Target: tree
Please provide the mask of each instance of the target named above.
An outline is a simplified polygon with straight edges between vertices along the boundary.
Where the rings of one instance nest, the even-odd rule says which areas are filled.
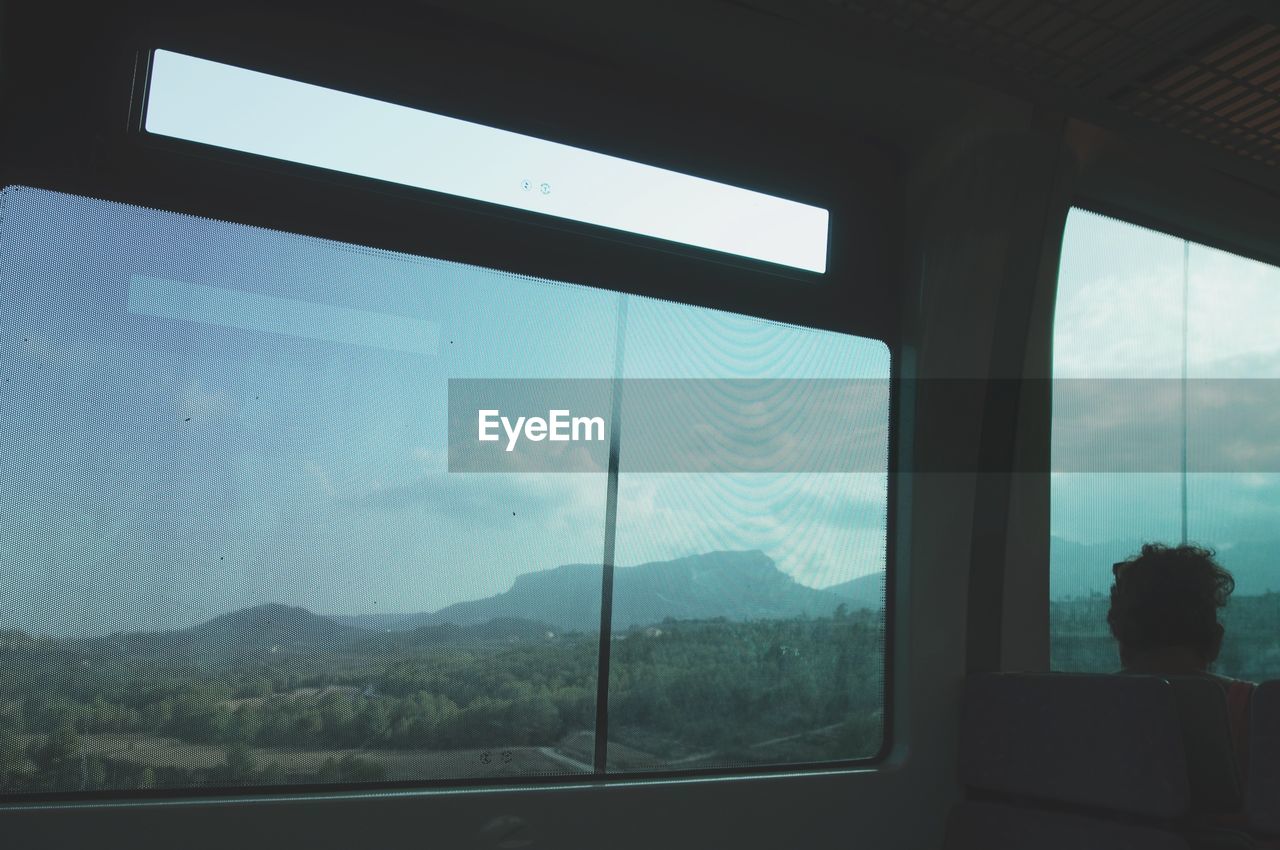
[[[551,744],[559,737],[561,725],[560,713],[554,703],[546,695],[517,701],[512,705],[508,715],[507,732],[513,740],[528,744]]]
[[[255,742],[262,728],[262,720],[259,713],[241,705],[233,712],[227,731],[227,735],[230,741],[247,744]]]
[[[368,700],[362,711],[354,717],[354,727],[362,742],[372,745],[386,736],[390,729],[390,716],[381,699]]]
[[[16,733],[8,730],[0,730],[0,788],[7,788],[16,783],[16,778],[24,769],[27,761],[25,752]]]
[[[340,759],[336,760],[332,757],[325,758],[316,777],[323,782],[363,782],[378,781],[385,778],[385,768],[379,763],[350,754],[346,754]]]
[[[361,782],[378,781],[385,778],[385,768],[381,764],[349,754],[342,757],[337,766],[339,775],[342,781],[351,782]]]
[[[20,703],[16,700],[9,702],[0,699],[0,730],[5,730],[20,734],[25,728],[23,713]]]
[[[323,761],[318,771],[317,778],[323,782],[333,782],[340,781],[340,774],[337,760],[330,756]]]
[[[64,717],[52,732],[47,735],[43,744],[36,753],[37,762],[48,786],[54,790],[78,790],[83,783],[80,767],[82,741],[69,717]]]
[[[88,757],[85,762],[83,777],[84,786],[85,790],[103,789],[107,787],[107,774],[105,766],[98,757]]]
[[[256,764],[248,748],[241,744],[235,744],[227,748],[225,755],[225,764],[223,770],[223,778],[228,781],[242,783],[252,779],[256,770]]]

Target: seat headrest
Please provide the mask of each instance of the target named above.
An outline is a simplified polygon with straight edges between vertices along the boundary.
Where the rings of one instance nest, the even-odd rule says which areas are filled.
[[[1186,814],[1190,800],[1187,762],[1174,689],[1165,679],[1145,676],[1044,673],[997,673],[973,675],[967,680],[962,717],[960,761],[962,781],[973,788],[1048,801],[1088,806],[1110,811],[1169,818]]]
[[[1187,760],[1192,812],[1200,813],[1239,813],[1244,802],[1236,756],[1232,739],[1225,684],[1220,680],[1207,675],[1165,676],[1172,686],[1182,726],[1184,749]]]
[[[1259,685],[1254,692],[1250,711],[1249,768],[1247,807],[1250,824],[1257,831],[1272,835],[1280,835],[1280,681],[1268,681]]]

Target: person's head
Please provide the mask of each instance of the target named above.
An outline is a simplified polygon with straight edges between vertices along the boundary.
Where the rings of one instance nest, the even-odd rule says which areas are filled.
[[[1218,609],[1224,607],[1235,585],[1232,575],[1216,562],[1213,550],[1187,544],[1174,547],[1150,543],[1144,545],[1139,555],[1114,565],[1115,582],[1111,590],[1111,603],[1107,621],[1119,645],[1122,665],[1127,669],[1163,663],[1159,659],[1178,659],[1195,669],[1205,670],[1218,658],[1223,636],[1223,628],[1217,618]]]

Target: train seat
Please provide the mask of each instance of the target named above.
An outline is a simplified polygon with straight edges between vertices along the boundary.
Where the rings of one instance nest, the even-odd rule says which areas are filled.
[[[960,773],[970,798],[957,806],[948,825],[948,850],[1091,847],[1150,849],[1252,846],[1246,835],[1201,825],[1198,816],[1240,806],[1222,691],[1211,679],[1172,682],[1162,677],[1045,673],[999,673],[971,676],[966,683],[961,724]],[[1198,725],[1208,726],[1209,733],[1196,732]]]
[[[1247,810],[1250,827],[1261,835],[1280,836],[1280,681],[1268,681],[1259,685],[1254,694],[1251,708],[1249,774],[1247,797]]]

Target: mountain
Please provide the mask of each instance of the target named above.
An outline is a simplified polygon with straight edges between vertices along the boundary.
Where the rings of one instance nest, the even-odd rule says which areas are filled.
[[[183,630],[156,632],[119,633],[78,643],[83,651],[140,657],[151,656],[176,657],[203,660],[285,652],[304,653],[319,650],[333,650],[349,645],[368,633],[298,607],[272,603],[236,610]]]
[[[734,620],[830,615],[841,602],[849,602],[851,598],[802,585],[781,571],[765,553],[756,550],[714,552],[615,570],[612,625],[617,630],[660,622],[665,618],[704,619],[719,617]],[[599,565],[572,564],[518,576],[508,591],[488,598],[456,603],[433,613],[417,615],[402,622],[400,628],[445,624],[469,625],[501,618],[536,620],[560,631],[590,631],[598,629],[602,571]]]
[[[451,623],[424,625],[405,630],[382,630],[367,634],[352,646],[357,651],[392,651],[436,647],[447,644],[508,643],[523,643],[553,640],[558,636],[557,630],[549,624],[530,620],[513,618],[495,618],[487,621],[464,626]]]
[[[392,631],[411,627],[410,622],[418,614],[414,613],[365,613],[367,614],[345,615],[340,614],[328,615],[334,621],[344,625],[376,631]]]
[[[421,626],[406,633],[419,643],[440,643],[452,640],[468,642],[477,641],[521,641],[545,638],[549,635],[554,636],[555,630],[547,623],[518,618],[494,618],[487,621],[466,626],[458,626],[454,624],[446,624],[431,626]]]
[[[1217,557],[1220,563],[1231,572],[1236,580],[1238,595],[1260,595],[1267,592],[1280,592],[1280,541],[1252,540],[1237,543],[1218,550]]]
[[[885,599],[884,572],[876,572],[825,588],[826,592],[834,594],[844,599],[851,608],[864,608],[879,609],[884,603]]]
[[[332,648],[348,644],[363,634],[359,630],[336,622],[330,618],[314,614],[304,608],[279,604],[264,604],[228,613],[183,631],[194,642],[230,648],[269,648],[287,649]]]
[[[451,643],[521,641],[551,639],[563,632],[591,632],[599,629],[601,576],[600,565],[570,564],[518,576],[508,591],[490,597],[456,603],[431,613],[362,615],[338,617],[321,616],[299,607],[270,603],[234,611],[182,630],[158,632],[119,633],[69,644],[75,651],[92,655],[182,659],[194,662],[225,662],[281,654],[407,648]],[[617,631],[662,622],[665,618],[742,620],[829,616],[840,606],[878,608],[883,597],[883,573],[876,573],[823,590],[800,585],[761,551],[719,551],[615,570],[612,624]]]
[[[1051,588],[1054,600],[1108,593],[1113,582],[1112,565],[1139,553],[1142,542],[1114,541],[1092,544],[1083,544],[1056,537],[1050,537]],[[1217,549],[1217,559],[1236,579],[1236,595],[1258,595],[1271,591],[1280,591],[1280,541],[1244,541]]]

